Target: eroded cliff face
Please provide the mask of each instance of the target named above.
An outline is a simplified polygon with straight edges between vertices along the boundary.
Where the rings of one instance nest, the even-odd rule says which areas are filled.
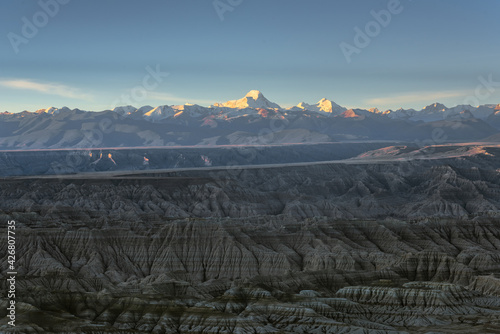
[[[424,333],[429,332],[484,333],[500,331],[500,280],[496,277],[500,269],[500,221],[494,218],[456,219],[425,219],[409,221],[352,221],[323,218],[299,219],[283,215],[234,219],[228,218],[159,220],[139,218],[133,221],[112,220],[105,217],[68,220],[21,212],[4,213],[1,219],[16,219],[18,226],[18,332],[25,333],[334,333]],[[2,280],[3,311],[5,304],[6,281]],[[6,271],[6,253],[2,250],[2,272]],[[2,332],[14,332],[5,325],[4,310]]]

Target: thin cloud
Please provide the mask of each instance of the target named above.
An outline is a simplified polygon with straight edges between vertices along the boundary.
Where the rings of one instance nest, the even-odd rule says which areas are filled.
[[[462,97],[466,96],[469,93],[466,91],[442,91],[440,92],[423,92],[387,97],[369,99],[365,102],[370,105],[402,105],[412,103],[422,102],[429,103],[435,102],[441,99],[449,98]]]
[[[193,103],[203,105],[203,104],[207,105],[211,105],[215,102],[210,100],[192,99],[181,97],[166,93],[148,92],[148,98],[154,99],[154,100],[170,102],[179,103]]]
[[[0,84],[1,86],[13,89],[29,90],[51,95],[55,95],[63,97],[76,99],[87,100],[91,100],[92,96],[88,94],[83,93],[78,89],[64,85],[60,84],[52,83],[42,83],[24,79],[14,79],[12,80],[0,80]]]

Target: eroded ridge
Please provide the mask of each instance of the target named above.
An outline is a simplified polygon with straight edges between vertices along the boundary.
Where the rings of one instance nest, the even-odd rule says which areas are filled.
[[[352,221],[323,218],[300,219],[282,215],[240,219],[229,218],[126,221],[107,221],[101,218],[77,220],[70,226],[65,219],[56,220],[18,212],[6,214],[22,223],[23,237],[19,241],[18,315],[21,333],[197,333],[208,332],[231,333],[349,333],[353,332],[382,333],[445,331],[486,333],[500,330],[500,281],[497,277],[500,267],[500,221],[492,218],[478,218],[463,220],[438,218],[409,221]],[[52,228],[39,226],[52,221]],[[9,332],[7,326],[2,326],[2,331]]]

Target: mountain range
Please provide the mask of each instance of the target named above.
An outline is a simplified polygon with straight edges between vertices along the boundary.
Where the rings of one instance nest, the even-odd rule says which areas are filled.
[[[108,147],[219,145],[240,145],[329,142],[333,141],[400,140],[425,140],[432,144],[448,141],[483,140],[495,140],[500,129],[500,105],[489,104],[477,106],[461,105],[449,108],[439,103],[434,103],[420,110],[402,109],[381,111],[376,108],[366,109],[347,109],[324,97],[314,105],[302,102],[292,108],[283,108],[267,99],[259,90],[252,90],[242,98],[205,107],[195,104],[133,107],[120,105],[112,110],[96,111],[54,107],[17,113],[0,113],[0,149],[36,149],[59,148]]]

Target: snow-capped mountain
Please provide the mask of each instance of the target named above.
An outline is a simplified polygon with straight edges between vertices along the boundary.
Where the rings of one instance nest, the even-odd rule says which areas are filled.
[[[58,108],[54,107],[48,107],[50,108],[43,109],[39,109],[34,113],[42,113],[55,115],[58,114],[71,111],[72,110],[67,107]]]
[[[500,130],[500,105],[492,104],[478,106],[460,105],[451,108],[439,103],[434,103],[420,110],[402,109],[382,111],[376,108],[364,109],[355,108],[347,109],[330,100],[324,98],[314,104],[303,102],[294,107],[285,109],[267,99],[260,91],[252,90],[242,98],[206,107],[194,104],[177,105],[145,106],[138,108],[130,105],[117,107],[112,110],[86,112],[78,109],[49,107],[32,112],[0,113],[0,148],[9,149],[73,148],[131,146],[224,145],[255,145],[353,140],[396,140],[400,141],[429,140],[436,128],[443,129],[446,140],[479,140],[496,137]]]
[[[159,106],[149,111],[144,114],[144,119],[151,121],[156,121],[170,117],[174,116],[177,112],[176,110],[169,106],[165,105],[161,106]]]
[[[434,103],[423,108],[422,111],[426,112],[427,113],[443,112],[447,110],[448,109],[444,104],[438,103]]]
[[[390,119],[417,122],[432,122],[469,116],[468,111],[474,118],[484,120],[494,116],[500,116],[500,105],[488,104],[474,107],[470,105],[459,105],[449,108],[442,104],[437,102],[427,106],[420,110],[400,108],[396,110],[388,110],[382,111],[377,108],[363,109],[349,109],[351,112],[346,113],[347,109],[328,99],[324,98],[314,104],[303,102],[291,108],[283,109],[276,103],[269,100],[259,90],[251,90],[243,98],[216,104],[206,107],[195,104],[175,105],[166,105],[154,107],[148,105],[138,108],[129,105],[116,107],[112,111],[123,117],[129,117],[133,119],[142,119],[154,122],[166,121],[170,119],[178,119],[205,118],[230,120],[236,118],[250,116],[269,118],[281,118],[286,117],[287,113],[291,112],[295,115],[299,113],[313,113],[325,116],[340,116],[344,118],[382,116]],[[73,111],[66,107],[61,108],[52,107],[44,109],[39,109],[35,113],[54,115]]]
[[[482,105],[475,107],[468,105],[459,105],[449,108],[440,103],[435,103],[430,105],[429,105],[420,110],[410,109],[406,109],[388,110],[383,113],[392,119],[397,119],[411,121],[416,121],[431,122],[453,118],[458,119],[461,115],[465,115],[465,112],[470,112],[474,118],[485,120],[489,117],[494,114],[495,105]]]
[[[266,98],[264,96],[260,91],[256,90],[252,90],[246,94],[242,99],[228,101],[224,103],[217,103],[212,106],[217,107],[221,107],[237,109],[254,108],[254,109],[258,108],[267,109],[282,109],[279,105],[270,101]]]
[[[346,118],[359,119],[363,119],[371,114],[369,111],[360,109],[349,109],[338,115],[336,117]]]
[[[189,104],[172,106],[173,109],[177,111],[177,113],[173,116],[176,117],[199,117],[207,113],[207,108],[196,104],[191,104],[187,103]]]
[[[304,102],[299,103],[298,105],[288,109],[294,111],[314,111],[320,113],[324,113],[332,115],[338,115],[342,113],[348,109],[341,106],[330,100],[323,98],[317,103],[312,105]]]
[[[182,105],[166,106],[166,105],[153,108],[148,111],[143,113],[143,118],[150,121],[158,121],[167,119],[172,118],[186,118],[184,117],[192,118],[196,118],[209,113],[209,108],[204,107],[194,104],[185,104],[187,105]],[[144,107],[138,110],[145,110]]]
[[[390,109],[382,113],[386,115],[387,115],[388,118],[395,119],[408,120],[415,115],[418,111],[414,109],[406,109],[400,108],[396,110],[393,110]]]

